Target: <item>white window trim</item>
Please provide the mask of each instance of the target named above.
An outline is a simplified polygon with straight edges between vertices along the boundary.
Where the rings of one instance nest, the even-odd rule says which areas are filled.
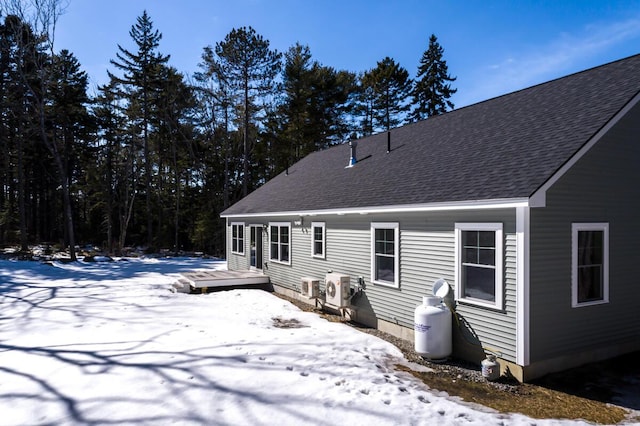
[[[461,301],[468,304],[502,310],[504,309],[504,294],[503,281],[504,271],[503,267],[504,247],[503,223],[455,223],[455,290],[456,300]],[[462,269],[460,264],[462,257],[462,231],[495,231],[495,251],[496,255],[495,264],[495,303],[476,299],[464,297],[462,285]]]
[[[326,255],[326,233],[325,222],[311,222],[311,256],[314,258],[325,259]],[[315,236],[314,229],[317,228],[322,228],[322,254],[315,254]]]
[[[244,256],[245,255],[246,233],[246,228],[244,222],[231,222],[230,246],[232,254]],[[243,250],[241,251],[233,251],[233,230],[234,226],[242,227],[242,243],[237,246]]]
[[[371,222],[371,283],[395,288],[399,288],[400,280],[400,260],[399,229],[399,223],[395,222]],[[394,229],[394,282],[375,280],[376,273],[375,268],[375,229]]]
[[[574,308],[597,305],[609,303],[609,223],[572,223],[572,260],[571,279],[572,307]],[[578,231],[603,231],[603,237],[603,300],[583,302],[578,302],[578,285],[577,278],[578,256]]]
[[[292,251],[292,243],[291,222],[269,222],[269,240],[268,238],[269,245],[269,262],[281,264],[286,265],[291,265]],[[272,256],[271,245],[272,247],[271,234],[271,227],[276,226],[279,228],[282,227],[288,227],[289,243],[288,241],[289,248],[289,252],[288,261],[283,261],[279,260],[280,254],[278,252],[278,259],[273,259]],[[278,250],[280,250],[280,242],[278,242]]]

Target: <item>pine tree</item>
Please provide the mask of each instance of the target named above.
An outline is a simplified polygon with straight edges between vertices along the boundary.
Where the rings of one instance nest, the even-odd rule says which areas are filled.
[[[88,76],[81,68],[80,64],[73,54],[67,50],[63,50],[58,54],[53,56],[51,63],[50,82],[48,86],[48,101],[47,116],[51,128],[48,130],[50,134],[49,140],[54,149],[56,156],[60,157],[63,171],[59,179],[64,179],[68,188],[73,189],[81,185],[86,175],[85,171],[93,166],[87,163],[90,157],[88,142],[91,128],[87,106],[89,100],[86,92],[88,84]],[[71,194],[75,194],[83,191],[72,190]],[[80,217],[80,213],[76,207],[76,217]],[[65,233],[70,232],[65,226]],[[69,240],[68,235],[64,240]]]
[[[169,61],[169,55],[163,55],[158,52],[159,43],[162,37],[161,33],[153,28],[153,23],[145,10],[142,16],[137,18],[136,24],[131,27],[129,34],[137,47],[137,52],[132,52],[118,45],[117,60],[110,60],[111,64],[123,72],[123,77],[118,77],[108,71],[109,77],[124,87],[129,107],[130,120],[138,125],[134,129],[135,133],[141,132],[143,151],[142,155],[144,171],[144,179],[147,225],[147,244],[154,244],[153,224],[154,212],[152,206],[152,178],[153,162],[150,143],[150,123],[155,112],[155,102],[161,89],[162,75],[162,67]]]
[[[281,140],[282,149],[273,150],[276,158],[281,157],[276,163],[276,171],[282,170],[289,164],[293,163],[306,154],[309,150],[305,146],[312,137],[310,137],[311,128],[309,124],[311,120],[309,107],[313,94],[313,69],[319,65],[312,58],[309,47],[296,44],[285,53],[285,62],[283,72],[282,94],[283,101],[279,109],[278,119],[280,130],[278,135]]]
[[[182,206],[188,204],[183,202],[184,194],[194,170],[195,162],[195,156],[192,145],[194,139],[193,128],[193,118],[194,99],[191,87],[186,84],[182,74],[172,67],[163,67],[163,85],[158,101],[158,115],[155,123],[158,152],[158,169],[164,171],[159,177],[158,189],[161,203],[166,209],[173,208],[173,219],[165,222],[162,215],[159,221],[159,230],[163,231],[161,240],[166,244],[171,241],[176,255],[187,232],[182,228],[189,218],[184,215]]]
[[[344,70],[337,70],[331,67],[318,65],[314,67],[313,94],[310,100],[311,116],[316,133],[313,137],[315,144],[305,155],[315,150],[322,149],[334,144],[344,142],[352,129],[350,123],[353,106],[352,98],[357,89],[356,78],[355,74]]]
[[[420,63],[413,91],[413,103],[415,107],[411,114],[410,120],[416,121],[446,112],[448,108],[453,109],[455,105],[449,100],[451,96],[457,92],[457,89],[452,89],[450,83],[455,81],[457,77],[451,77],[448,72],[448,67],[446,62],[443,58],[444,50],[437,40],[436,36],[432,34],[430,37],[428,49],[423,53]]]
[[[382,61],[378,62],[376,67],[369,71],[365,72],[362,78],[362,85],[364,90],[365,102],[371,102],[371,114],[372,128],[380,130],[388,130],[404,122],[406,113],[411,108],[407,101],[410,95],[412,83],[407,70],[402,67],[389,57],[385,57]]]
[[[0,30],[0,49],[2,68],[2,96],[1,100],[2,134],[0,142],[3,146],[4,174],[3,187],[8,188],[8,195],[3,204],[2,219],[0,223],[6,230],[19,235],[21,250],[26,252],[29,241],[29,234],[33,231],[29,226],[27,201],[30,197],[28,185],[30,154],[34,152],[34,136],[39,130],[38,121],[33,112],[36,108],[35,101],[30,88],[39,87],[34,59],[41,54],[41,49],[37,48],[38,43],[30,25],[13,14],[5,18]],[[14,231],[17,223],[17,232]]]
[[[64,9],[61,0],[43,0],[35,2],[11,2],[3,1],[1,5],[7,16],[5,23],[6,30],[12,34],[16,56],[15,70],[27,96],[25,105],[29,104],[29,113],[37,122],[41,144],[48,152],[57,172],[58,184],[62,191],[64,241],[69,250],[71,259],[76,261],[75,244],[74,216],[69,173],[64,160],[64,145],[60,145],[50,134],[52,123],[48,116],[50,104],[50,86],[53,81],[52,77],[54,52],[54,37],[57,20]],[[19,183],[21,219],[25,208],[22,197],[27,193],[23,183]],[[21,223],[22,244],[23,248],[26,231]],[[20,129],[20,133],[25,136],[25,129]],[[20,148],[21,155],[25,152]]]
[[[126,238],[135,199],[136,178],[134,165],[135,157],[132,153],[131,143],[127,143],[132,139],[126,132],[127,117],[121,104],[120,91],[117,82],[111,79],[109,83],[98,88],[99,94],[94,100],[93,117],[98,128],[96,148],[95,169],[90,171],[90,176],[94,183],[93,206],[101,211],[102,223],[106,231],[108,252],[121,255]]]
[[[221,183],[223,196],[222,208],[226,209],[231,204],[230,195],[233,191],[231,184],[231,172],[232,164],[237,160],[232,143],[232,123],[242,121],[236,116],[240,111],[234,106],[240,103],[238,95],[231,82],[227,78],[227,73],[222,64],[216,57],[212,47],[206,46],[202,55],[202,61],[199,65],[201,70],[195,74],[196,85],[196,95],[198,99],[199,124],[206,143],[205,148],[209,154],[206,159],[205,164],[207,176],[215,175],[219,165],[223,163],[224,167],[222,178],[212,178],[207,181],[213,184]],[[241,162],[236,166],[241,167]]]
[[[73,54],[66,50],[62,50],[58,55],[54,56],[52,63],[51,81],[49,90],[50,104],[49,117],[56,126],[52,131],[52,138],[61,148],[64,165],[67,170],[67,178],[71,184],[76,170],[78,170],[79,164],[74,165],[73,162],[81,159],[82,143],[88,137],[87,132],[89,115],[86,106],[89,101],[87,95],[88,75],[80,69],[80,64]]]
[[[364,79],[364,73],[360,73],[357,78],[358,83],[357,90],[357,98],[354,110],[355,110],[355,114],[359,121],[357,126],[358,131],[354,132],[352,139],[355,139],[360,136],[367,136],[373,134],[374,130],[374,109],[375,95],[372,87]]]
[[[251,137],[251,132],[256,130],[258,125],[257,119],[260,112],[264,113],[264,108],[258,103],[273,93],[275,86],[275,79],[281,67],[281,54],[275,50],[270,49],[268,40],[266,40],[251,27],[243,27],[231,31],[222,42],[216,44],[215,49],[219,70],[223,75],[223,79],[238,93],[241,103],[237,105],[242,119],[239,124],[242,131],[243,157],[242,195],[247,196],[249,188],[249,166],[251,159],[251,153],[255,145],[255,137]]]
[[[297,43],[285,53],[279,101],[277,107],[270,112],[263,136],[268,142],[267,178],[281,172],[289,165],[315,151],[343,141],[350,130],[349,116],[350,108],[350,96],[355,92],[355,74],[344,71],[337,71],[330,67],[323,66],[312,58],[309,47]]]

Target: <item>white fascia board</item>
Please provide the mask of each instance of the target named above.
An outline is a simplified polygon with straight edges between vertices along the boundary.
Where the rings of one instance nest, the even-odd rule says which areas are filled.
[[[247,217],[261,217],[268,216],[272,217],[285,216],[306,216],[327,215],[366,214],[399,213],[424,212],[439,211],[473,210],[496,209],[526,207],[530,206],[530,202],[529,198],[515,198],[512,199],[476,200],[457,202],[398,205],[354,208],[316,210],[250,213],[224,215],[220,216],[224,218]]]
[[[530,197],[531,201],[531,207],[546,207],[546,192],[569,170],[604,136],[640,101],[640,91],[610,120],[562,166]]]

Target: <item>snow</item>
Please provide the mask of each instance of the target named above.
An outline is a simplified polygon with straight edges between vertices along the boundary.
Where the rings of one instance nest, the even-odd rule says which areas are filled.
[[[409,365],[399,350],[387,342],[343,324],[329,322],[262,290],[230,290],[201,295],[170,293],[169,288],[180,272],[225,268],[224,261],[185,258],[157,259],[136,258],[109,262],[82,262],[45,264],[36,262],[0,261],[0,377],[1,425],[154,424],[217,425],[326,425],[337,424],[360,425],[565,425],[586,423],[561,420],[537,420],[518,414],[501,414],[434,391],[409,374],[395,369],[397,363]]]

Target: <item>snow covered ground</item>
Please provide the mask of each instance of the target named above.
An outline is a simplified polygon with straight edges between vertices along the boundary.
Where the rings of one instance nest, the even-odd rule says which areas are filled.
[[[179,258],[175,259],[130,259],[107,263],[42,264],[35,262],[0,261],[0,425],[155,424],[234,425],[531,425],[563,425],[584,423],[555,420],[534,420],[518,414],[504,415],[432,391],[409,374],[394,370],[394,363],[405,362],[400,351],[391,344],[343,324],[332,323],[260,290],[231,290],[202,295],[175,294],[167,290],[179,272],[203,268],[225,268],[225,263],[211,260]]]

